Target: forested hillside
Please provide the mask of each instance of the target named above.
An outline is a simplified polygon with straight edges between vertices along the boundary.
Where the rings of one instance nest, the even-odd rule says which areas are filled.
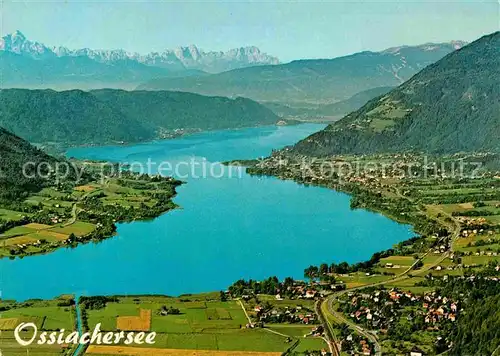
[[[348,115],[341,120],[299,142],[293,149],[296,153],[321,156],[330,154],[351,153],[361,154],[378,152],[421,151],[439,153],[465,151],[500,151],[500,31],[483,37],[467,46],[448,55],[438,62],[426,68],[406,82],[386,95],[372,100],[359,110]]]
[[[137,121],[97,99],[93,94],[78,90],[58,92],[50,90],[34,90],[12,89],[0,91],[0,125],[19,136],[33,143],[40,143],[61,142],[77,144],[87,144],[117,141],[134,141],[153,137],[154,131]]]
[[[160,128],[169,130],[181,128],[202,129],[207,130],[245,127],[266,124],[275,124],[279,118],[268,109],[254,101],[244,98],[231,99],[224,97],[208,97],[190,93],[162,91],[155,92],[147,91],[98,90],[97,90],[91,92],[97,99],[115,110],[119,110],[128,116],[154,129]]]
[[[47,155],[40,150],[32,146],[27,142],[12,134],[0,127],[0,201],[5,200],[14,200],[27,195],[31,192],[39,190],[48,182],[35,173],[35,167],[41,162],[46,162],[52,166],[56,163],[56,159]],[[48,170],[42,170],[43,175],[47,174]],[[24,173],[23,168],[26,163],[31,163],[25,167]]]
[[[58,92],[51,90],[37,90],[9,89],[0,91],[0,125],[19,136],[33,143],[51,143],[71,145],[80,145],[125,142],[138,142],[160,137],[160,132],[179,129],[190,130],[202,130],[247,127],[266,124],[274,124],[279,119],[270,110],[251,100],[242,98],[232,99],[217,97],[206,97],[195,94],[175,92],[130,92],[119,90],[100,90],[88,92],[77,90]]]
[[[492,355],[500,346],[500,284],[480,277],[476,279],[454,279],[443,288],[442,292],[448,295],[460,296],[465,297],[464,313],[451,333],[450,338],[453,344],[450,354],[455,356],[466,355]]]

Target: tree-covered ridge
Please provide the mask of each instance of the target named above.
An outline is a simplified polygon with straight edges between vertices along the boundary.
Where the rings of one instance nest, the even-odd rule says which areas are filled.
[[[348,115],[338,122],[298,143],[293,149],[298,153],[318,156],[343,153],[365,153],[406,151],[410,150],[441,153],[448,152],[485,150],[500,151],[500,31],[481,38],[467,46],[448,55],[436,63],[426,68],[406,82],[386,95],[372,100],[359,110]]]
[[[137,142],[157,138],[165,131],[182,130],[202,130],[246,127],[267,124],[273,124],[279,119],[270,110],[251,100],[242,98],[231,99],[219,97],[206,97],[196,94],[164,91],[156,92],[130,92],[119,90],[98,90],[89,92],[74,90],[58,92],[51,90],[0,89],[0,125],[32,143],[61,143],[71,145],[98,144],[118,142]]]
[[[453,342],[453,346],[450,355],[493,355],[500,347],[500,284],[496,281],[491,281],[480,278],[472,278],[468,279],[452,279],[450,283],[446,284],[442,289],[445,293],[455,293],[455,295],[465,295],[465,305],[463,318],[459,319],[458,325],[452,332],[450,337]]]
[[[240,97],[233,99],[222,97],[208,97],[192,93],[163,91],[153,92],[147,91],[100,90],[96,90],[91,92],[98,100],[105,103],[110,107],[116,110],[120,110],[128,116],[142,123],[155,130],[162,129],[168,130],[179,129],[202,129],[207,130],[245,127],[263,124],[274,124],[279,118],[268,109],[253,100]]]
[[[88,144],[101,142],[138,140],[151,138],[155,132],[137,121],[99,100],[92,93],[76,90],[58,92],[51,90],[38,90],[10,89],[0,91],[0,125],[32,143],[61,142],[79,144]]]
[[[0,201],[5,200],[12,200],[20,198],[34,191],[40,190],[48,182],[40,177],[31,178],[27,177],[35,174],[34,167],[43,161],[53,165],[57,161],[20,138],[10,133],[4,129],[0,127]],[[23,167],[28,162],[35,163],[26,169],[26,176],[23,172]],[[48,172],[44,171],[42,173],[46,174]]]

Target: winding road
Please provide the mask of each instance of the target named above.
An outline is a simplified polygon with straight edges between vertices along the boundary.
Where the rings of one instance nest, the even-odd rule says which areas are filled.
[[[365,337],[375,345],[375,356],[382,356],[382,349],[375,332],[363,328],[351,321],[335,310],[334,306],[334,302],[342,295],[349,292],[362,289],[369,287],[379,286],[396,282],[409,278],[408,273],[416,268],[418,263],[423,261],[435,248],[431,248],[421,256],[407,269],[398,275],[391,279],[348,289],[329,295],[322,303],[326,303],[326,310],[338,320],[346,324],[351,329],[357,333]],[[431,264],[416,273],[421,274],[432,269],[444,261],[453,251],[453,244],[460,237],[461,225],[451,214],[444,212],[442,213],[447,216],[453,221],[454,227],[450,240],[449,249],[442,253],[441,257]],[[329,340],[328,344],[333,346],[332,355],[340,356],[340,350],[338,350],[338,344],[334,338],[333,327],[327,317],[324,314],[320,305],[316,310],[328,332],[326,334]],[[396,194],[402,198],[407,199],[413,202],[413,199],[405,196],[396,188]],[[449,236],[445,236],[438,239],[438,244],[445,240]]]

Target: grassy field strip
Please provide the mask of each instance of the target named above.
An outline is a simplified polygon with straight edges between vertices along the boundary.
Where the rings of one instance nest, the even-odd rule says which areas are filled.
[[[278,356],[283,353],[278,352],[263,352],[241,351],[226,351],[204,350],[163,349],[157,348],[140,348],[116,346],[104,346],[90,345],[85,354],[102,355],[118,355],[141,356],[208,356],[212,355],[231,356]]]
[[[241,300],[238,300],[239,303],[245,315],[248,320],[249,324],[253,324],[248,314],[244,305]]]

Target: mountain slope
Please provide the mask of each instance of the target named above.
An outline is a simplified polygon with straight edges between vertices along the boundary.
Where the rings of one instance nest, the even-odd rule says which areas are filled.
[[[386,95],[372,100],[359,110],[296,144],[292,151],[296,153],[318,156],[343,153],[365,153],[413,150],[431,152],[448,152],[485,150],[500,151],[500,31],[483,37],[426,68],[406,82]]]
[[[335,117],[340,118],[347,114],[360,108],[367,102],[374,98],[387,93],[394,88],[393,87],[385,86],[370,89],[362,91],[354,95],[348,99],[343,101],[332,104],[324,105],[317,109],[318,114],[326,116]]]
[[[313,120],[315,119],[323,121],[334,121],[341,118],[347,114],[360,108],[367,102],[374,98],[386,93],[395,87],[377,87],[360,92],[345,100],[337,102],[333,104],[321,105],[310,107],[293,106],[272,102],[266,102],[262,104],[267,107],[280,116],[284,118]]]
[[[88,92],[77,90],[59,92],[48,90],[5,89],[0,91],[0,125],[33,143],[50,143],[74,145],[100,144],[122,142],[138,142],[159,137],[162,132],[180,129],[201,130],[234,128],[273,124],[280,119],[268,109],[253,101],[243,98],[231,99],[219,97],[205,97],[197,94],[161,91],[157,92],[136,91],[130,92],[119,90],[99,90]]]
[[[14,200],[31,192],[39,190],[44,185],[45,181],[39,177],[31,178],[27,177],[34,174],[33,167],[42,162],[46,162],[53,165],[57,160],[47,155],[27,142],[23,140],[2,128],[0,128],[0,200]],[[33,163],[33,165],[28,166],[26,171],[27,175],[23,175],[23,166],[28,162]]]
[[[33,143],[66,142],[77,144],[89,144],[118,141],[137,141],[153,138],[154,130],[131,118],[120,111],[110,107],[90,93],[78,90],[58,92],[50,90],[38,90],[11,89],[0,91],[0,125],[21,137]]]
[[[280,65],[245,68],[202,77],[154,79],[139,86],[138,89],[157,90],[174,90],[194,92],[207,95],[241,96],[264,102],[273,102],[293,104],[330,104],[347,99],[359,92],[373,88],[385,86],[397,86],[428,65],[438,60],[455,49],[460,47],[463,43],[454,42],[445,44],[431,44],[414,47],[403,47],[391,49],[381,52],[364,52],[334,59],[302,60]]]
[[[244,98],[229,99],[224,97],[208,97],[197,94],[178,92],[160,91],[156,92],[146,91],[96,90],[91,92],[93,96],[113,109],[121,111],[129,117],[157,130],[196,129],[208,130],[245,127],[259,125],[267,125],[276,123],[279,119],[273,112],[254,101]]]

